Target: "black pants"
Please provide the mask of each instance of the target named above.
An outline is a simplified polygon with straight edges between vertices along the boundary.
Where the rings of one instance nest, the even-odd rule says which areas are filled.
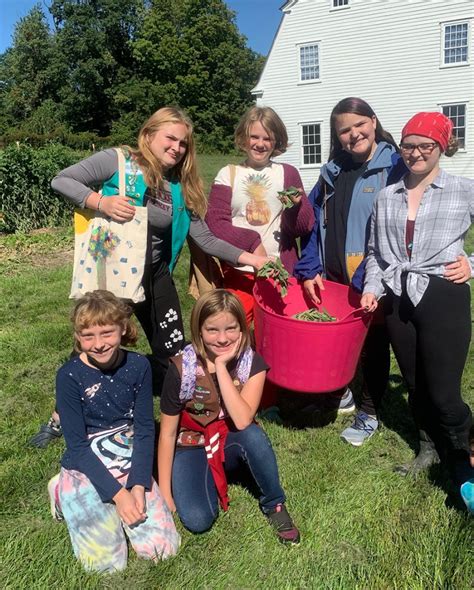
[[[415,383],[411,406],[417,423],[438,443],[447,451],[468,451],[468,435],[472,420],[470,408],[463,401],[461,395],[461,380],[469,348],[471,333],[470,289],[468,284],[455,284],[439,277],[430,277],[430,282],[419,304],[414,308],[404,289],[400,297],[389,290],[384,303],[386,322],[394,352],[402,374],[408,383]]]
[[[151,361],[153,378],[153,391],[155,395],[160,395],[164,379],[169,363],[169,357],[176,355],[182,348],[184,344],[184,333],[181,309],[175,285],[166,264],[163,262],[146,268],[143,280],[143,284],[145,292],[145,301],[134,305],[134,312],[144,330],[152,351]]]
[[[384,322],[371,325],[368,332],[361,356],[361,364],[364,383],[363,383],[361,399],[360,410],[368,414],[376,415],[380,405],[382,397],[386,390],[388,384],[390,368],[390,345],[388,332]]]

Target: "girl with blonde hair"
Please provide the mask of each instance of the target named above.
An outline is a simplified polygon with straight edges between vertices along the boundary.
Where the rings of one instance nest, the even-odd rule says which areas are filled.
[[[136,204],[146,205],[148,213],[148,251],[146,256],[143,282],[145,301],[134,305],[134,311],[144,330],[151,347],[155,394],[159,394],[168,364],[168,357],[177,353],[184,344],[184,333],[179,300],[172,277],[172,272],[188,235],[205,253],[221,258],[231,264],[248,264],[259,267],[267,258],[253,255],[216,238],[211,232],[204,221],[206,210],[206,200],[197,167],[192,122],[180,108],[164,107],[154,113],[143,125],[138,136],[138,148],[123,147],[126,158],[126,195],[118,195],[118,158],[116,149],[106,149],[60,172],[52,181],[52,187],[76,206],[100,211],[115,221],[124,222],[133,218]],[[96,187],[102,187],[102,194],[96,193]]]

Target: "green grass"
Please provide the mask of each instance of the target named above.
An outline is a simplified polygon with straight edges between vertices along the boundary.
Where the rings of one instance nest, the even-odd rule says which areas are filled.
[[[279,544],[261,515],[256,502],[244,489],[232,485],[230,492],[232,503],[229,513],[220,515],[211,532],[194,536],[178,525],[183,539],[179,556],[155,566],[130,556],[129,567],[122,573],[104,577],[85,573],[75,561],[65,525],[51,521],[46,490],[47,480],[57,472],[63,448],[63,440],[42,451],[28,447],[27,440],[48,416],[54,404],[54,380],[57,367],[68,357],[72,342],[68,316],[72,305],[68,298],[71,270],[71,233],[68,229],[32,235],[0,237],[0,401],[0,491],[2,524],[0,534],[1,587],[7,589],[169,589],[286,588],[317,589],[448,589],[465,590],[474,586],[473,521],[445,506],[446,493],[437,482],[443,481],[438,469],[413,481],[393,474],[393,466],[412,457],[415,433],[407,408],[406,397],[395,364],[389,391],[383,405],[381,430],[364,446],[357,450],[339,441],[339,432],[351,418],[337,419],[324,427],[264,424],[278,456],[282,482],[288,497],[288,506],[300,528],[303,542],[297,547],[287,548]],[[187,318],[193,301],[186,294],[188,258],[184,252],[175,275]],[[472,350],[463,376],[465,398],[474,405],[474,375]],[[209,180],[223,163],[222,158],[202,158],[202,168]],[[146,353],[149,349],[142,334],[138,349]],[[467,250],[474,250],[472,233]]]

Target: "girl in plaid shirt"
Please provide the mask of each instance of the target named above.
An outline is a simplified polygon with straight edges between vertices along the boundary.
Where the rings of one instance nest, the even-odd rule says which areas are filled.
[[[436,113],[417,113],[403,128],[400,149],[409,172],[398,182],[380,191],[374,207],[364,288],[361,304],[372,313],[377,307],[379,298],[385,295],[383,305],[392,345],[403,375],[408,382],[416,382],[412,408],[416,421],[424,427],[435,442],[442,460],[447,463],[457,490],[467,480],[474,477],[474,470],[469,461],[469,432],[472,422],[471,410],[461,397],[461,380],[469,348],[471,333],[470,280],[474,263],[474,256],[468,257],[464,250],[464,240],[474,215],[474,180],[448,174],[439,165],[441,154],[453,155],[458,148],[452,134],[453,124],[445,115]]]

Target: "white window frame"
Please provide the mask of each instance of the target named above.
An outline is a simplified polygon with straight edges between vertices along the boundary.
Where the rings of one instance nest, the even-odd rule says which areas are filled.
[[[300,130],[300,168],[320,168],[323,163],[322,156],[322,130],[323,128],[322,121],[304,121],[298,123]],[[305,156],[305,146],[303,141],[304,135],[304,128],[311,125],[315,125],[319,126],[319,143],[311,144],[307,144],[309,145],[319,146],[319,162],[307,163],[304,162]]]
[[[471,38],[471,23],[469,19],[465,20],[450,21],[441,23],[441,39],[440,68],[448,68],[464,66],[469,65],[470,61],[469,56],[470,56]],[[449,27],[459,26],[460,25],[467,25],[467,37],[466,60],[457,62],[446,62],[445,59],[446,55],[445,54],[446,50],[445,43],[446,28]]]
[[[439,105],[440,112],[444,113],[444,108],[451,107],[455,107],[464,106],[464,146],[459,148],[459,152],[466,153],[468,150],[468,101],[455,101],[457,102],[441,103]]]
[[[298,84],[312,84],[321,82],[321,45],[320,41],[311,42],[303,43],[296,45],[298,66]],[[301,50],[310,47],[317,47],[318,63],[317,62],[318,73],[318,77],[304,80],[302,78],[302,71]]]

